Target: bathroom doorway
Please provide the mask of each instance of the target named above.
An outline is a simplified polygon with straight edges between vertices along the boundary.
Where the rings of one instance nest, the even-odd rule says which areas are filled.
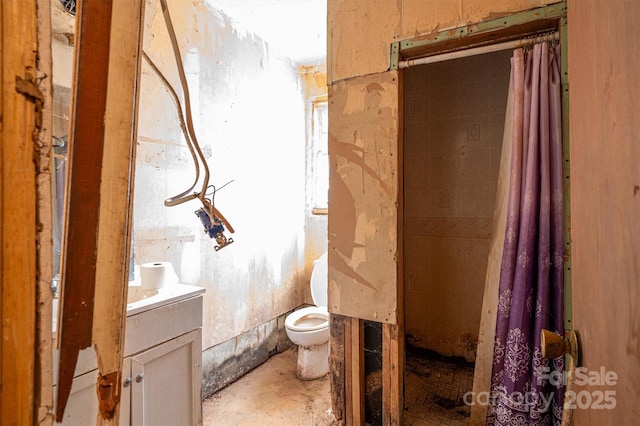
[[[407,68],[404,74],[404,300],[405,342],[406,346],[405,371],[405,420],[432,420],[444,424],[469,424],[470,407],[463,396],[472,389],[487,264],[489,252],[510,74],[511,49]]]

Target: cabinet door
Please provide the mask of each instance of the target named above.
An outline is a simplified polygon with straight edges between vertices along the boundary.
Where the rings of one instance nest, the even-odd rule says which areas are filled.
[[[121,392],[119,419],[118,426],[129,426],[131,423],[130,415],[131,411],[131,390],[133,381],[131,375],[131,356],[123,359],[122,371]]]
[[[72,387],[64,413],[62,423],[54,423],[69,426],[76,426],[93,425],[97,423],[98,411],[98,403],[96,393],[96,384],[98,377],[98,370],[93,370],[85,374],[75,377],[72,382]],[[57,396],[57,389],[55,389],[53,394]],[[54,400],[54,406],[58,402]]]
[[[98,378],[98,370],[93,370],[73,379],[71,391],[69,396],[62,423],[55,423],[56,425],[73,426],[85,426],[98,424],[98,402],[96,392],[96,385]],[[130,385],[126,385],[126,380],[130,375],[130,358],[125,358],[122,371],[122,386],[119,416],[119,426],[130,426]],[[57,396],[57,389],[54,388],[54,396]],[[56,402],[54,399],[54,407]]]
[[[202,406],[201,387],[202,383],[201,350],[201,329],[197,329],[191,332],[162,344],[131,358],[132,383],[131,400],[131,420],[133,426],[190,425],[202,425]]]

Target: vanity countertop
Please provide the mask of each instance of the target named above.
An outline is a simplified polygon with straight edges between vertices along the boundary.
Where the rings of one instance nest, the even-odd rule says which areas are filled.
[[[127,317],[138,314],[157,307],[173,303],[202,294],[206,290],[202,287],[185,284],[174,284],[158,289],[143,289],[140,284],[133,281],[129,285],[128,289],[127,308]],[[59,298],[53,299],[53,307],[52,330],[55,334],[57,330],[58,314]]]
[[[174,284],[158,289],[145,289],[138,285],[131,283],[128,288],[127,317],[132,316],[153,308],[164,305],[177,302],[189,298],[194,297],[205,292],[204,288],[192,285],[182,284]]]

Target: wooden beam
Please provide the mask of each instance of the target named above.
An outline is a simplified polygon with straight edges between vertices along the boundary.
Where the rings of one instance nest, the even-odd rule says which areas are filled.
[[[384,425],[394,425],[398,426],[402,424],[403,403],[404,363],[404,349],[403,338],[399,325],[383,324],[382,345],[382,369],[383,385],[382,394],[383,398],[382,405],[382,417]]]
[[[119,399],[126,305],[134,156],[143,10],[143,0],[128,2],[104,0],[99,2],[87,1],[79,3],[77,19],[75,81],[71,122],[70,167],[63,258],[63,307],[60,334],[60,361],[56,417],[58,421],[62,418],[69,393],[79,350],[94,345],[99,371],[97,394],[100,412],[99,421],[103,423],[117,422]]]
[[[365,424],[364,384],[364,336],[362,320],[358,318],[349,318],[345,325],[345,367],[346,401],[346,425],[361,425]]]
[[[404,344],[405,340],[404,295],[404,180],[403,173],[399,173],[398,183],[397,244],[398,250],[397,285],[396,292],[398,311],[396,324],[383,324],[382,335],[382,375],[383,379],[382,400],[382,417],[384,425],[401,425],[404,403],[404,365],[405,361]],[[404,148],[403,140],[404,118],[404,73],[398,73],[398,115],[399,119],[398,134],[398,170],[403,170]]]
[[[38,0],[38,74],[45,77],[38,82],[44,98],[42,110],[41,129],[36,152],[37,183],[37,280],[36,284],[37,302],[35,385],[35,423],[42,426],[52,425],[53,421],[52,411],[53,403],[53,361],[52,352],[53,338],[51,325],[52,321],[52,302],[53,244],[52,171],[53,98],[51,33],[51,0]]]
[[[36,173],[34,157],[41,125],[40,114],[43,98],[37,84],[37,16],[35,0],[0,2],[0,71],[2,86],[0,93],[0,263],[0,307],[2,326],[0,345],[0,425],[32,425],[34,420],[35,367],[36,276]]]
[[[104,122],[108,74],[112,5],[112,0],[98,2],[84,1],[78,3],[76,22],[75,78],[73,88],[68,161],[69,166],[61,273],[62,285],[62,313],[58,336],[60,348],[59,373],[57,392],[56,421],[61,422],[71,388],[75,368],[79,351],[91,346],[96,272],[97,242],[100,205],[100,186],[104,141]]]
[[[113,8],[108,79],[105,118],[105,138],[100,189],[100,203],[97,250],[95,293],[92,340],[95,348],[100,373],[98,387],[100,408],[102,419],[108,419],[117,412],[120,398],[120,375],[123,357],[129,258],[131,236],[135,155],[140,66],[144,15],[143,10],[144,0],[130,1],[114,1]]]
[[[337,422],[343,421],[346,417],[345,374],[345,325],[348,322],[346,317],[335,314],[330,314],[330,355],[329,359],[330,367],[330,380],[332,407],[335,418]]]

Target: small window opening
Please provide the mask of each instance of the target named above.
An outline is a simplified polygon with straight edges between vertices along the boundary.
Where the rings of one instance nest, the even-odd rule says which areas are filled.
[[[311,166],[310,197],[311,213],[317,215],[328,214],[329,163],[328,152],[328,105],[327,96],[315,98],[312,102],[312,121],[311,154],[310,158]]]

